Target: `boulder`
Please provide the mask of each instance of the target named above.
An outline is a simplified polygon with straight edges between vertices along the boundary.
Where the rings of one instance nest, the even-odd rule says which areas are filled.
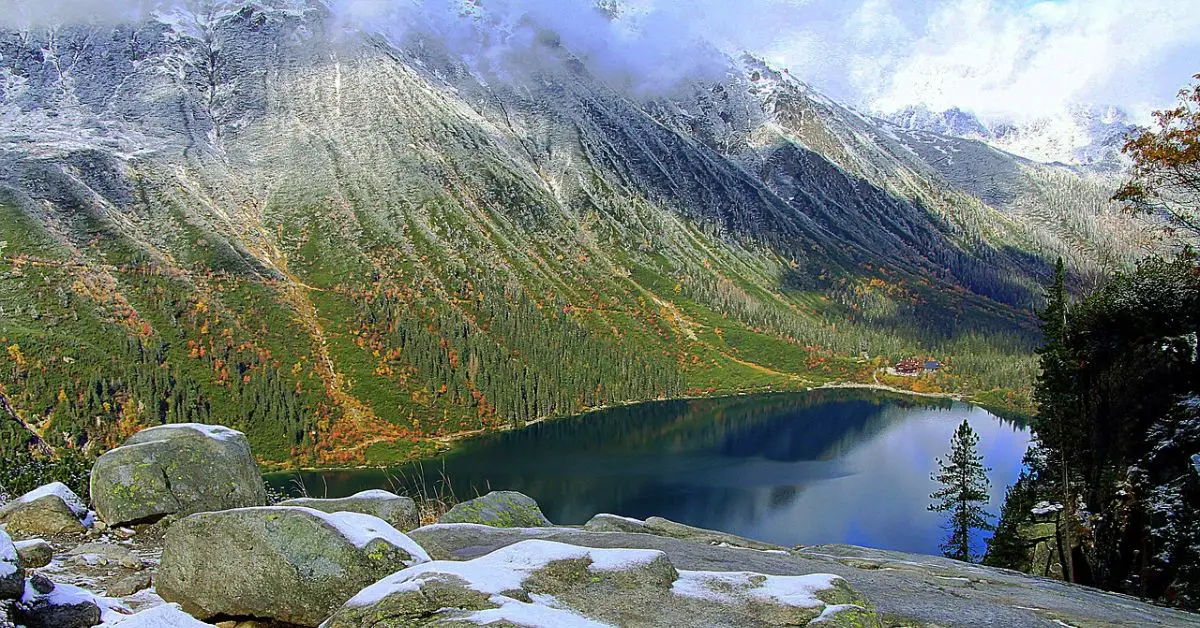
[[[594,516],[583,526],[585,530],[597,532],[650,533],[646,530],[645,522],[637,519],[610,514],[601,513]]]
[[[56,482],[37,488],[0,507],[0,521],[10,533],[33,535],[79,534],[85,532],[90,520],[88,509],[80,498],[65,485],[60,482]]]
[[[172,424],[145,429],[130,437],[123,445],[104,454],[97,461],[91,474],[91,495],[100,516],[110,525],[155,520],[167,515],[183,516],[195,513],[265,505],[267,498],[261,475],[252,455],[248,441],[242,433],[225,427],[199,424]]]
[[[42,576],[35,576],[26,583],[24,593],[15,606],[15,614],[19,623],[29,628],[90,628],[101,623],[103,612],[111,607],[108,603],[86,590],[70,585],[54,583]]]
[[[346,498],[330,499],[300,498],[287,500],[279,503],[280,506],[295,506],[311,508],[327,513],[344,512],[352,512],[371,515],[382,519],[398,530],[406,532],[420,526],[417,506],[411,498],[397,495],[383,490],[366,490]]]
[[[805,625],[819,617],[831,625],[878,625],[877,617],[867,602],[836,575],[773,576],[746,572],[678,571],[663,551],[632,549],[595,549],[541,540],[526,540],[469,561],[436,561],[405,569],[363,589],[333,614],[323,628],[358,628],[419,625],[504,625],[537,626],[582,625],[692,626]]]
[[[130,574],[111,582],[105,592],[106,596],[122,598],[130,596],[138,592],[149,588],[152,584],[150,573],[143,571],[134,573]]]
[[[34,569],[46,566],[53,560],[54,551],[52,546],[43,539],[37,538],[28,540],[15,542],[14,544],[22,567],[26,569]]]
[[[509,491],[493,491],[484,496],[457,504],[438,519],[438,523],[472,523],[504,528],[548,527],[552,525],[542,512],[535,500],[521,493]]]
[[[216,616],[267,619],[307,626],[316,626],[362,588],[400,569],[429,561],[428,555],[414,542],[379,518],[358,513],[341,512],[330,514],[307,508],[274,506],[195,514],[173,524],[166,532],[160,565],[155,577],[156,592],[166,600],[179,603],[187,612],[202,620]]]
[[[19,598],[24,590],[24,569],[21,564],[17,550],[11,539],[4,530],[0,528],[0,600],[7,600]]]
[[[89,566],[99,566],[118,565],[126,569],[139,570],[144,567],[143,561],[129,548],[121,545],[99,542],[94,542],[80,545],[67,553],[77,564]]]

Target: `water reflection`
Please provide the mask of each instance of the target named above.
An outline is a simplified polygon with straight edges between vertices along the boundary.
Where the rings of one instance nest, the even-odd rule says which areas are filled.
[[[999,510],[1005,486],[1016,479],[1029,437],[1025,427],[963,404],[854,391],[816,392],[655,403],[607,411],[472,440],[441,460],[394,470],[389,474],[414,483],[422,476],[431,487],[444,473],[461,498],[496,487],[521,491],[537,499],[552,522],[580,524],[599,511],[643,518],[654,514],[701,527],[714,528],[781,544],[846,543],[935,554],[942,535],[939,516],[926,511],[936,456],[945,454],[953,430],[965,418],[980,436],[980,451],[991,470],[993,513]],[[392,482],[382,470],[327,472],[323,480],[311,473],[304,478],[310,492],[341,496],[367,488],[389,488]],[[276,476],[272,482],[285,486],[289,478]]]

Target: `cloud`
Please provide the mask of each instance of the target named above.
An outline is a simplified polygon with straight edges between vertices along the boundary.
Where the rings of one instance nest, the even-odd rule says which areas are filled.
[[[1070,104],[1117,104],[1144,120],[1148,111],[1173,103],[1175,92],[1200,70],[1200,15],[1195,0],[801,0],[323,0],[344,23],[382,31],[397,39],[417,33],[438,37],[477,67],[496,75],[538,62],[535,42],[544,43],[547,28],[594,72],[621,88],[641,93],[663,93],[686,79],[719,76],[727,69],[718,51],[758,53],[833,96],[864,108],[888,111],[919,104],[937,110],[958,107],[993,117],[1038,117],[1060,112]],[[235,0],[2,0],[11,8],[0,13],[0,23],[21,24],[90,19],[125,19],[164,5],[203,6]]]
[[[1051,115],[1073,104],[1116,104],[1143,119],[1150,109],[1170,104],[1177,89],[1200,69],[1200,14],[1193,0],[1046,0],[1034,2],[1011,0],[948,0],[944,2],[901,0],[861,0],[840,31],[825,31],[821,37],[834,54],[814,58],[809,45],[793,48],[785,41],[777,42],[772,56],[837,95],[867,107],[887,111],[920,104],[939,110],[957,106],[988,116],[1027,117]],[[821,2],[805,3],[803,10],[822,10]]]

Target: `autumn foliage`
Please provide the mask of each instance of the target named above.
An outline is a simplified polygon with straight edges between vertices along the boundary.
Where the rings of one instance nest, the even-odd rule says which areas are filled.
[[[1144,130],[1129,139],[1124,147],[1124,152],[1133,160],[1132,177],[1113,198],[1124,203],[1129,211],[1162,217],[1167,220],[1171,231],[1182,231],[1191,236],[1200,236],[1200,216],[1196,215],[1200,203],[1200,74],[1196,74],[1197,83],[1180,91],[1178,105],[1174,108],[1156,112],[1155,116],[1157,128]]]

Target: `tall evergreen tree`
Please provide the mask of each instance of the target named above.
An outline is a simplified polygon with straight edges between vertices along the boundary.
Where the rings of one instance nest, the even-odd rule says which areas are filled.
[[[992,530],[991,515],[982,508],[990,499],[988,491],[990,483],[981,456],[977,453],[978,436],[964,419],[951,440],[951,449],[948,461],[937,458],[939,471],[930,477],[941,484],[941,488],[929,496],[935,502],[928,507],[931,511],[951,514],[947,524],[949,535],[941,547],[945,556],[953,559],[971,562],[975,561],[970,549],[972,530]]]
[[[1070,481],[1073,455],[1078,455],[1076,444],[1081,443],[1084,436],[1077,427],[1078,410],[1073,379],[1075,374],[1068,346],[1068,308],[1065,284],[1065,268],[1061,256],[1056,263],[1054,282],[1047,291],[1045,308],[1039,312],[1045,344],[1038,350],[1040,370],[1033,396],[1038,410],[1033,424],[1040,441],[1058,461],[1063,503],[1067,509],[1064,519],[1069,523],[1063,527],[1065,554],[1065,580],[1074,581],[1074,572],[1070,523],[1073,519],[1070,511],[1072,503]]]

